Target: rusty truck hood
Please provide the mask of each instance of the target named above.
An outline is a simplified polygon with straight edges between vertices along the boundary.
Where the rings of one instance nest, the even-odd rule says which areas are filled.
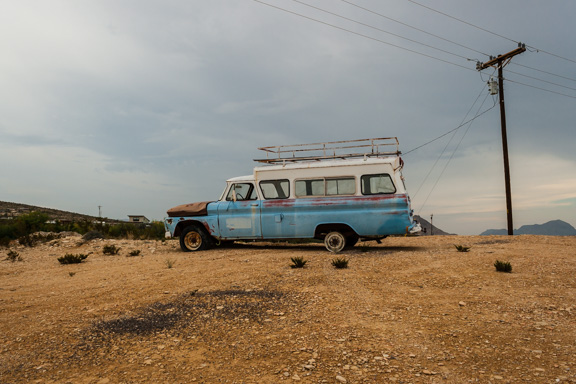
[[[212,202],[210,200],[205,202],[199,202],[180,205],[169,209],[167,213],[169,217],[197,216],[207,216],[207,205]]]

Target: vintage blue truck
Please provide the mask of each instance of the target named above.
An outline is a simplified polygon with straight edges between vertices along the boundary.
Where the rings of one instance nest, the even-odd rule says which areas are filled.
[[[398,147],[398,140],[394,137],[259,148],[267,153],[266,159],[255,160],[265,165],[255,167],[252,175],[227,179],[225,190],[217,201],[186,204],[169,209],[164,223],[167,237],[179,237],[181,249],[185,251],[197,251],[207,249],[222,241],[250,240],[317,239],[324,242],[326,249],[336,253],[354,245],[359,241],[380,240],[390,235],[415,234],[421,231],[420,225],[414,221],[409,197],[406,191],[401,171],[403,164]],[[395,146],[395,151],[388,150],[389,146]]]

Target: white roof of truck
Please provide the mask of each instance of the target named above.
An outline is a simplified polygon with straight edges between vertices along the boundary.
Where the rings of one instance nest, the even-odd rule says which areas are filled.
[[[250,182],[255,180],[254,175],[247,175],[245,176],[240,176],[231,178],[225,181],[230,182]]]
[[[353,167],[360,167],[373,168],[379,166],[393,168],[389,171],[400,169],[402,163],[399,156],[389,156],[391,157],[379,158],[353,159],[313,161],[259,166],[254,168],[254,174],[230,178],[226,182],[253,182],[256,178],[260,179],[263,174],[269,173],[275,175],[272,177],[279,177],[285,174],[294,177],[298,170],[309,170],[309,172],[315,169],[322,173],[321,169],[325,169],[328,176],[332,176],[336,173],[340,173],[338,169]],[[351,172],[342,172],[342,174],[348,174]]]
[[[305,169],[314,168],[332,168],[337,167],[362,166],[380,164],[390,164],[395,168],[400,165],[401,161],[399,156],[388,156],[390,157],[378,158],[374,158],[370,157],[363,159],[364,158],[344,159],[326,160],[318,161],[300,162],[281,164],[259,166],[254,168],[254,172],[268,171]]]

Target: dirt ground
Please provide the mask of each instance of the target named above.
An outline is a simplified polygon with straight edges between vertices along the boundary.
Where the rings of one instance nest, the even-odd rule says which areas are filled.
[[[0,383],[428,383],[576,383],[576,237],[514,236],[440,236],[387,238],[379,245],[372,243],[360,244],[338,256],[350,260],[348,269],[335,269],[330,263],[335,258],[320,245],[239,244],[196,253],[181,253],[177,241],[93,240],[83,244],[80,237],[69,236],[30,248],[14,247],[23,261],[4,260],[7,250],[0,250]],[[68,253],[89,255],[82,264],[62,265],[56,259]],[[495,272],[495,260],[511,262],[512,273]],[[291,258],[300,256],[309,261],[303,269],[291,269]],[[121,248],[119,255],[103,255],[103,246],[112,244]],[[471,247],[468,253],[458,252],[454,244]],[[140,256],[128,256],[131,250],[141,250]]]

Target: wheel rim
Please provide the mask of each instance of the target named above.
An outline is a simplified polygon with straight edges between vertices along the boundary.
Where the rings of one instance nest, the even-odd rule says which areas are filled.
[[[345,245],[345,239],[343,235],[337,232],[332,232],[327,235],[325,239],[325,245],[327,249],[331,252],[336,253],[340,252],[343,249]]]
[[[186,247],[191,250],[195,250],[199,249],[202,244],[202,239],[199,233],[197,232],[190,232],[185,235],[184,242]]]

